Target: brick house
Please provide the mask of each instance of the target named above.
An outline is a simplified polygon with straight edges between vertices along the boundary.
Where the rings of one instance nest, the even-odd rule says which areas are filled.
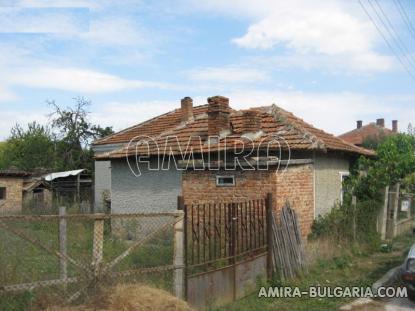
[[[23,194],[23,185],[25,178],[29,176],[30,174],[24,171],[15,170],[14,168],[9,170],[0,170],[0,213],[3,214],[19,212],[22,210]]]
[[[358,146],[362,146],[364,142],[368,139],[378,140],[394,134],[398,133],[398,120],[392,120],[392,129],[386,128],[385,125],[385,120],[382,118],[376,120],[376,124],[374,121],[363,126],[363,122],[359,119],[356,123],[356,128],[348,132],[339,135],[339,139],[340,138],[350,143]]]
[[[313,220],[317,215],[327,213],[342,196],[342,179],[348,174],[350,163],[361,155],[372,156],[373,152],[356,146],[316,128],[290,113],[275,105],[241,110],[232,109],[227,98],[220,96],[208,97],[208,104],[194,107],[191,97],[182,99],[180,108],[94,142],[93,147],[95,154],[95,209],[101,210],[104,197],[110,192],[111,198],[111,211],[115,213],[134,211],[171,211],[176,209],[176,197],[182,195],[186,204],[210,201],[240,201],[250,199],[264,198],[267,193],[274,193],[275,207],[281,207],[287,199],[299,215],[303,236],[309,233]],[[153,169],[159,162],[160,150],[167,151],[169,158],[179,165]],[[145,158],[135,162],[137,154]],[[187,158],[182,156],[192,154],[194,158]],[[145,143],[137,144],[138,140]]]

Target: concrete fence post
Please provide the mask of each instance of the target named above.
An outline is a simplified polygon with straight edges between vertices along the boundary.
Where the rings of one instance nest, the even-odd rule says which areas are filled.
[[[59,250],[62,256],[60,258],[60,278],[63,280],[67,279],[67,258],[66,260],[67,252],[67,223],[66,218],[62,217],[66,215],[66,207],[64,206],[60,206],[59,209],[59,217],[60,215],[59,222]]]
[[[174,254],[173,263],[175,267],[174,274],[174,284],[175,296],[180,299],[185,299],[185,276],[184,269],[185,271],[184,248],[185,248],[184,241],[184,227],[185,225],[183,216],[178,216],[182,218],[174,224]],[[180,211],[184,215],[184,211]]]
[[[400,183],[397,183],[395,187],[394,207],[393,220],[393,237],[396,237],[398,224],[397,225],[398,219],[399,204],[400,188]]]
[[[94,269],[95,277],[97,277],[99,273],[100,266],[102,262],[103,258],[103,253],[104,231],[104,214],[97,214],[94,220],[93,234],[93,243],[92,264]]]
[[[386,186],[384,191],[385,195],[384,198],[384,202],[380,215],[381,219],[380,223],[380,227],[381,239],[384,240],[386,239],[387,225],[388,212],[389,198],[389,186]]]

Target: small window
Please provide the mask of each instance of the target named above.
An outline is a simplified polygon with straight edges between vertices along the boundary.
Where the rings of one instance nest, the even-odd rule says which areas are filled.
[[[222,187],[231,186],[235,186],[235,177],[233,176],[216,176],[216,185]]]
[[[0,200],[5,200],[6,198],[6,187],[0,187]]]

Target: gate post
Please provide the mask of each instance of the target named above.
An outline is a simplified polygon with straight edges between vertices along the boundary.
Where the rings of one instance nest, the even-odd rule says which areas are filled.
[[[186,298],[187,289],[186,282],[187,284],[186,271],[186,249],[187,245],[186,240],[186,210],[184,205],[184,201],[182,196],[178,196],[178,205],[177,210],[183,212],[183,218],[179,221],[175,223],[174,228],[174,253],[173,264],[176,269],[174,271],[174,286],[175,296],[180,299]]]
[[[266,230],[267,236],[267,277],[269,281],[272,277],[272,254],[273,248],[272,229],[272,223],[273,223],[272,219],[273,215],[272,210],[272,206],[273,198],[272,193],[268,193],[266,199],[266,226],[267,232]]]
[[[237,218],[237,209],[238,207],[236,203],[233,203],[230,205],[231,209],[231,224],[230,222],[231,228],[231,244],[232,242],[230,249],[231,253],[230,253],[233,275],[233,301],[236,301],[236,286],[237,288],[236,281],[236,261],[237,249],[236,247],[237,243],[236,239],[238,238],[236,235],[236,226],[238,225]]]

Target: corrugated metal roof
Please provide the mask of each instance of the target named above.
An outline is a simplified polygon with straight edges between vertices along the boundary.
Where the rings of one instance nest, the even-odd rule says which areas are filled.
[[[47,175],[43,176],[43,177],[46,181],[50,181],[54,180],[58,178],[63,178],[71,176],[76,176],[86,170],[84,169],[80,169],[78,170],[67,171],[61,172],[57,172],[51,173]]]

